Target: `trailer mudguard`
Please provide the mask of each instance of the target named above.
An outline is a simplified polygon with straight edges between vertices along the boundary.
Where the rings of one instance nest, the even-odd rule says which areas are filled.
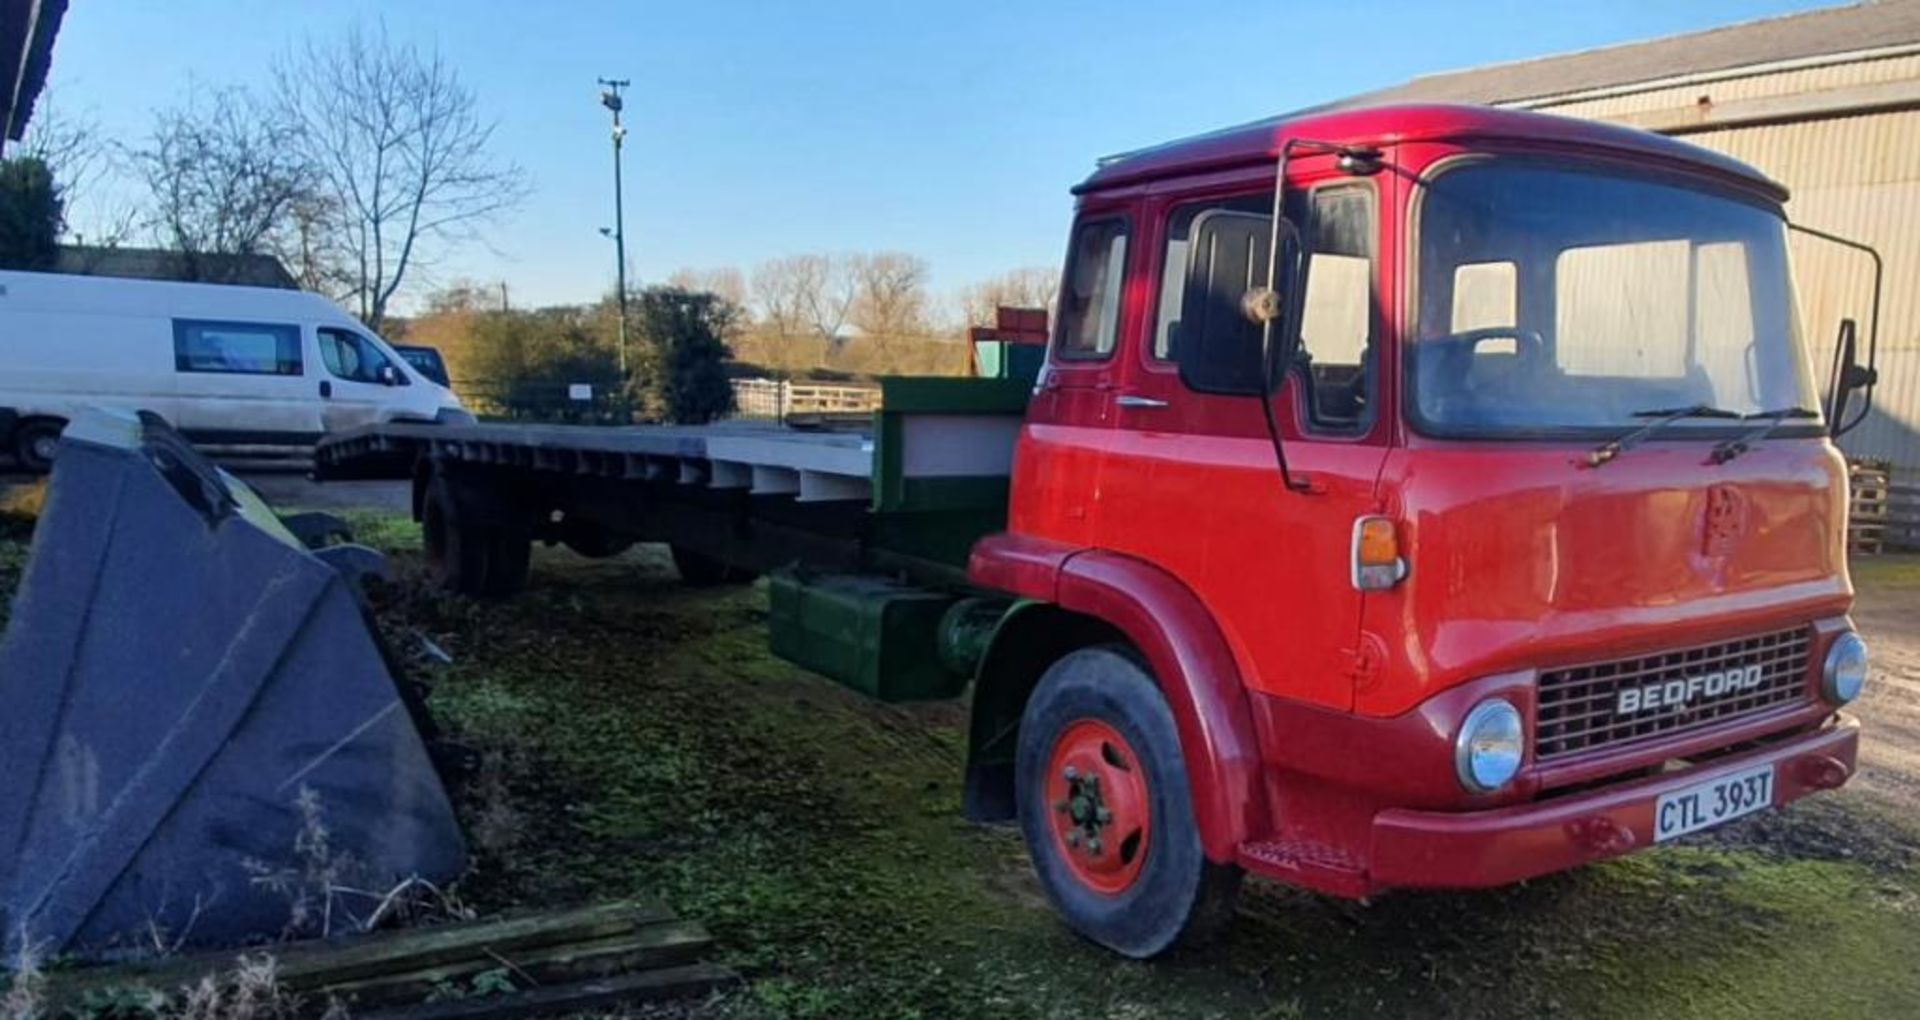
[[[1146,658],[1176,718],[1203,850],[1215,862],[1234,862],[1239,844],[1266,832],[1268,819],[1260,781],[1261,761],[1253,717],[1235,661],[1215,621],[1194,593],[1170,573],[1137,558],[1102,550],[1083,550],[1002,533],[977,543],[968,569],[972,580],[1105,623],[1126,637]]]

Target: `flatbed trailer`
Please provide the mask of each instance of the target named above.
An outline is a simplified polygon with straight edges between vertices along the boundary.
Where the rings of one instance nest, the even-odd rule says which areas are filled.
[[[1791,299],[1783,189],[1748,166],[1665,137],[1518,111],[1413,105],[1309,114],[1215,133],[1107,161],[1081,186],[1054,331],[1045,347],[1007,348],[1008,379],[890,380],[869,427],[844,434],[740,425],[611,429],[397,424],[343,434],[319,444],[320,476],[411,478],[429,556],[456,589],[505,596],[524,583],[533,540],[604,556],[640,539],[668,542],[687,581],[716,584],[768,573],[774,652],[880,699],[971,697],[964,808],[975,821],[1018,820],[1043,889],[1071,928],[1123,955],[1149,957],[1222,924],[1242,874],[1254,873],[1336,896],[1500,885],[1618,855],[1844,784],[1854,771],[1858,726],[1843,711],[1867,682],[1867,651],[1847,616],[1845,463],[1831,442],[1871,408],[1875,327],[1840,323],[1831,387],[1817,393]]]
[[[977,539],[1004,528],[1012,457],[1031,383],[1020,379],[892,379],[883,383],[884,407],[861,427],[796,428],[769,421],[611,427],[485,423],[464,425],[392,424],[345,431],[321,442],[315,450],[315,476],[322,480],[389,478],[411,481],[414,517],[422,523],[428,557],[446,586],[471,594],[504,598],[524,585],[532,543],[562,544],[590,558],[617,554],[636,542],[667,543],[685,580],[696,585],[736,582],[776,572],[776,650],[875,695],[899,700],[953,695],[968,678],[893,647],[931,648],[940,614],[967,595],[967,555]],[[861,651],[876,647],[882,625],[897,629],[904,617],[912,634],[889,633],[883,671]]]

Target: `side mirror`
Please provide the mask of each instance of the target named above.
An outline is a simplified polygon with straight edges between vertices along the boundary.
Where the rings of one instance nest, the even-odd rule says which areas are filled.
[[[1877,382],[1877,369],[1873,364],[1861,365],[1858,359],[1857,323],[1851,317],[1841,321],[1835,347],[1834,362],[1826,409],[1831,436],[1837,437],[1853,429],[1863,422],[1870,410],[1872,389]],[[1854,391],[1862,391],[1865,397],[1859,413],[1849,420],[1847,416]]]

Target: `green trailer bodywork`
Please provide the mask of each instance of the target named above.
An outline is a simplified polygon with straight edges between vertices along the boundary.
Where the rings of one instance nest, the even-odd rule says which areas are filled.
[[[822,573],[800,568],[778,572],[770,578],[770,644],[774,654],[882,701],[918,701],[957,697],[972,678],[974,667],[1007,602],[970,596],[965,579],[966,558],[977,539],[1005,528],[1009,479],[1004,471],[966,473],[972,451],[940,451],[948,469],[931,476],[909,470],[909,462],[933,460],[916,448],[931,427],[954,443],[998,441],[997,431],[1023,413],[1032,387],[1025,379],[892,378],[883,381],[882,407],[875,415],[871,505],[862,573]]]

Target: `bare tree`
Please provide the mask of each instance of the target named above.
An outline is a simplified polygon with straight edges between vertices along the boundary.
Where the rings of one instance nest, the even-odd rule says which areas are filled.
[[[148,145],[134,153],[134,162],[150,194],[152,228],[163,245],[181,253],[193,279],[224,281],[237,264],[230,256],[246,256],[267,250],[270,237],[285,224],[295,206],[308,190],[310,173],[293,148],[293,131],[239,89],[228,89],[160,113]]]
[[[926,332],[928,307],[925,287],[930,268],[923,258],[900,252],[881,252],[854,256],[848,261],[856,295],[849,318],[853,325],[867,335],[891,337],[918,335]]]
[[[1051,309],[1057,298],[1060,280],[1059,270],[1049,267],[1024,267],[963,288],[958,299],[967,326],[990,326],[995,323],[997,308],[1002,306]]]
[[[51,168],[65,205],[65,231],[79,243],[110,247],[123,243],[136,232],[139,222],[139,210],[132,200],[107,184],[125,176],[125,152],[108,140],[96,121],[86,113],[77,113],[57,102],[51,88],[41,96],[23,139],[14,151],[16,155],[41,159]]]
[[[743,273],[736,267],[721,267],[709,269],[696,269],[689,267],[683,267],[674,271],[667,279],[670,285],[695,293],[712,293],[724,299],[743,315],[749,306],[747,281]]]
[[[326,192],[311,186],[295,197],[280,225],[268,238],[269,247],[288,269],[303,289],[342,299],[352,295],[357,277],[350,267],[351,260],[339,226],[341,219],[337,202]]]
[[[845,342],[844,329],[848,322],[857,293],[850,260],[824,254],[804,254],[782,260],[790,265],[799,308],[808,326],[828,347],[837,348]]]
[[[751,306],[757,326],[773,343],[777,356],[776,370],[784,374],[789,370],[789,360],[793,340],[809,331],[807,300],[804,291],[809,276],[798,257],[785,257],[764,262],[754,269],[750,282],[752,298]]]
[[[495,124],[480,116],[474,95],[439,54],[390,41],[384,29],[354,28],[329,44],[312,41],[282,58],[275,73],[281,115],[296,132],[301,152],[316,172],[322,193],[332,201],[351,283],[347,296],[357,303],[360,317],[376,329],[408,277],[437,246],[467,238],[479,224],[518,203],[527,190],[519,167],[493,159],[488,151]]]

